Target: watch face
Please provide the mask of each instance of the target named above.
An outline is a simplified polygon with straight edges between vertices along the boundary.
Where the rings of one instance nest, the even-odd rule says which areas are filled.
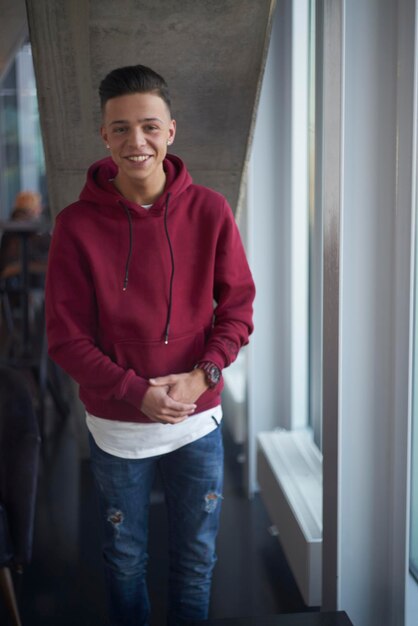
[[[212,363],[208,362],[201,362],[194,367],[198,367],[204,371],[206,377],[206,381],[210,388],[214,388],[217,385],[221,378],[221,372],[220,368],[216,365]]]
[[[219,368],[214,365],[209,369],[208,374],[209,378],[212,384],[216,385],[219,382],[221,374]]]

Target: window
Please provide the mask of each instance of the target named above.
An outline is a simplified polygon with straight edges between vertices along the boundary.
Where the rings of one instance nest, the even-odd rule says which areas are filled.
[[[45,166],[39,119],[35,79],[30,44],[26,43],[19,52],[5,75],[0,82],[0,218],[7,219],[11,211],[16,193],[21,190],[31,190],[40,192],[45,203],[47,199],[46,195]]]
[[[411,530],[410,541],[410,570],[418,583],[418,287],[417,283],[418,273],[418,253],[415,256],[415,282],[414,305],[414,336],[413,359],[413,382],[412,419],[412,431],[411,470],[411,521],[410,526]]]

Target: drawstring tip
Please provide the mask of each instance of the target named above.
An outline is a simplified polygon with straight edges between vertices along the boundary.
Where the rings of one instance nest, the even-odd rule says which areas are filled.
[[[166,346],[168,343],[168,335],[166,335],[165,338],[164,342]]]

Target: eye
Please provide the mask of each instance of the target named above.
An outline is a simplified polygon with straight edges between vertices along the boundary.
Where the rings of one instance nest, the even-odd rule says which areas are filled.
[[[147,125],[145,128],[146,131],[149,132],[158,131],[159,129],[159,127],[155,125]]]
[[[127,129],[126,127],[114,127],[112,130],[113,133],[116,134],[120,134],[124,133]]]

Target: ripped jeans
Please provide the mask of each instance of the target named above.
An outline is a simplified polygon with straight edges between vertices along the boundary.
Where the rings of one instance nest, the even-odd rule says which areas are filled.
[[[99,498],[100,511],[104,533],[103,552],[111,626],[149,626],[150,606],[146,582],[148,523],[148,514],[152,484],[157,466],[160,470],[164,487],[169,529],[169,583],[168,626],[179,626],[185,621],[207,619],[212,573],[216,561],[215,542],[219,525],[223,480],[223,453],[222,430],[220,426],[206,436],[169,454],[142,459],[125,459],[108,454],[99,448],[90,434],[91,463]]]

